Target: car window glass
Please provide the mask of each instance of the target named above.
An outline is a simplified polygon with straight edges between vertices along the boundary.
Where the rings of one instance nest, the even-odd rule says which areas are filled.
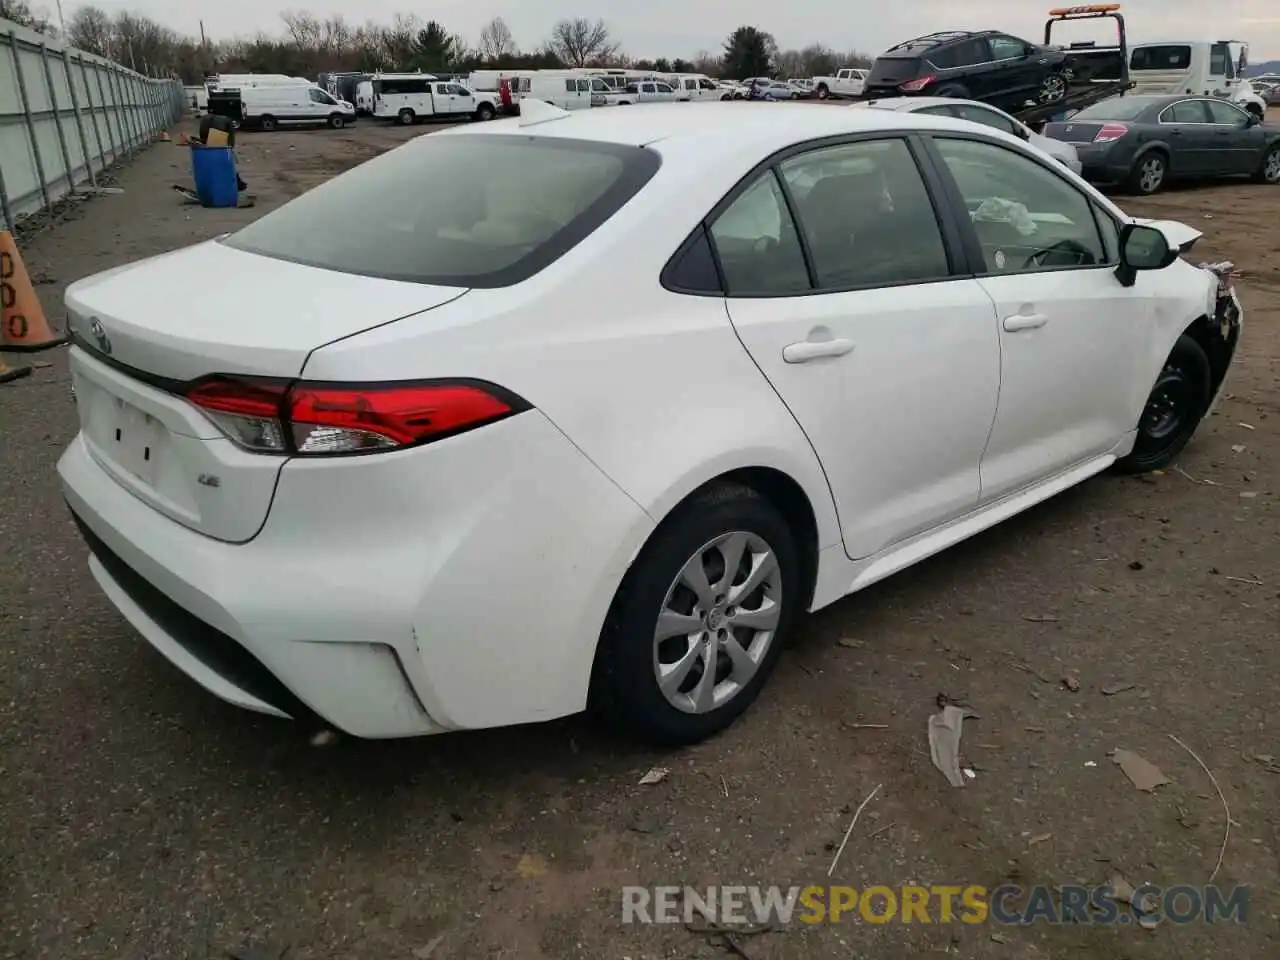
[[[1014,135],[1015,130],[1011,119],[994,111],[966,104],[956,105],[956,111],[960,118],[998,129]]]
[[[576,92],[577,88],[577,81],[573,79],[566,79],[564,82],[566,92]]]
[[[224,242],[235,249],[343,273],[449,286],[502,286],[534,273],[592,233],[648,180],[661,162],[656,154],[643,148],[548,137],[512,138],[469,135],[418,138],[375,158],[308,191],[229,236]],[[415,183],[448,183],[448,190],[414,190]],[[317,224],[342,223],[340,231],[317,229]]]
[[[1210,121],[1204,106],[1204,101],[1196,100],[1189,100],[1173,104],[1162,113],[1161,120],[1167,123],[1205,123]]]
[[[669,93],[674,92],[673,88],[669,85],[664,83],[658,83],[654,85],[658,93]]]
[[[1224,43],[1213,43],[1210,50],[1210,73],[1214,76],[1225,76],[1231,72],[1231,60],[1229,46]]]
[[[469,95],[469,91],[460,85],[455,84],[451,84],[449,90],[452,95],[465,96]]]
[[[716,84],[712,81],[707,79],[699,80],[699,84],[702,89],[709,90],[714,90],[718,89]]]
[[[774,174],[771,170],[763,175],[743,193],[717,218],[710,231],[721,264],[728,295],[733,296],[771,295],[809,292],[810,281],[795,227]]]
[[[1092,208],[1095,219],[1102,236],[1106,262],[1111,265],[1119,262],[1119,246],[1120,226],[1113,216],[1096,204],[1092,204]]]
[[[448,84],[442,83],[435,84],[435,93],[438,95],[448,95]]]
[[[938,48],[929,52],[926,58],[928,62],[938,69],[948,69],[953,68],[959,65],[957,59],[957,52],[954,46]]]
[[[785,160],[778,168],[794,198],[797,215],[806,238],[819,288],[834,289],[940,279],[950,274],[945,247],[932,203],[908,146],[901,138],[853,143],[814,151]]]
[[[321,103],[327,102],[325,97],[321,91],[317,90],[309,90],[309,98],[312,102]]]
[[[916,113],[926,115],[956,117],[955,108],[949,105],[935,105],[917,110]]]
[[[1210,116],[1211,122],[1215,124],[1227,125],[1242,127],[1246,124],[1248,118],[1244,112],[1224,101],[1210,100],[1204,101]]]
[[[1022,58],[1027,54],[1027,45],[1022,41],[1016,38],[1005,36],[992,36],[990,40],[992,58],[996,60]]]
[[[934,139],[947,167],[959,187],[982,250],[988,273],[1015,273],[1059,267],[1096,266],[1107,260],[1088,196],[1029,157],[1010,149],[984,142],[939,137]]]
[[[992,59],[990,50],[985,38],[976,38],[957,44],[955,50],[956,66],[960,67],[974,65],[988,62]]]

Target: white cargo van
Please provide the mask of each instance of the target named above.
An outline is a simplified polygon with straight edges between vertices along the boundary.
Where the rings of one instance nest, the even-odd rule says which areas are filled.
[[[517,101],[528,98],[544,101],[565,110],[585,109],[593,106],[593,86],[598,86],[602,106],[603,95],[608,89],[601,81],[593,85],[593,77],[574,71],[530,71],[513,73],[508,79],[511,96]]]
[[[337,129],[355,121],[356,115],[352,104],[334,97],[313,83],[297,82],[291,84],[272,84],[238,87],[238,93],[242,106],[243,127],[274,130],[281,126],[292,126],[324,124]],[[230,93],[232,88],[222,87],[223,92]]]
[[[403,125],[409,125],[428,118],[453,119],[466,117],[481,121],[492,120],[498,114],[498,97],[492,94],[476,92],[455,81],[445,81],[428,74],[379,74],[372,77],[373,115],[378,118],[394,120]]]

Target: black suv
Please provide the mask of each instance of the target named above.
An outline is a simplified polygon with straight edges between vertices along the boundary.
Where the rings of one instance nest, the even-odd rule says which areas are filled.
[[[1070,77],[1063,49],[1036,45],[1016,37],[993,31],[968,32],[954,31],[933,34],[900,43],[877,57],[865,84],[864,97],[939,96],[980,100],[1013,112],[1030,100],[1043,105],[1057,102],[1066,95]]]

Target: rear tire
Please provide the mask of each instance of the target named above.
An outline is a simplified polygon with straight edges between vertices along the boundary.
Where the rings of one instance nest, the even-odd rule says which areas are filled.
[[[1253,178],[1256,182],[1274,185],[1280,184],[1280,143],[1271,147],[1264,156]]]
[[[1127,192],[1143,196],[1149,196],[1158,192],[1166,184],[1168,173],[1168,156],[1161,151],[1153,150],[1141,156],[1135,163],[1125,184]]]
[[[655,745],[674,746],[696,743],[726,728],[750,706],[774,669],[800,602],[800,562],[793,534],[780,512],[756,491],[733,483],[709,488],[677,508],[654,532],[623,580],[605,621],[592,673],[589,708],[626,733]],[[685,570],[701,572],[703,585],[699,591],[691,590]]]
[[[826,84],[820,84],[816,91],[818,99],[824,100],[829,98],[830,92]]]
[[[406,108],[398,112],[397,121],[400,125],[410,125],[414,124],[416,120],[416,116],[413,110]]]
[[[1190,336],[1183,334],[1177,340],[1154,385],[1140,417],[1134,448],[1127,456],[1117,461],[1115,467],[1117,472],[1130,474],[1146,472],[1166,467],[1178,456],[1195,433],[1211,402],[1212,372],[1210,362],[1203,348]]]

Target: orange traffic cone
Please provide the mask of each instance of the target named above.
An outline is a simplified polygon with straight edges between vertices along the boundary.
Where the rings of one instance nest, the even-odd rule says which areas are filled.
[[[66,342],[66,336],[55,336],[44,315],[11,232],[3,229],[0,233],[0,351],[38,351]]]
[[[7,383],[22,378],[31,374],[32,370],[29,366],[10,367],[0,360],[0,384]]]

